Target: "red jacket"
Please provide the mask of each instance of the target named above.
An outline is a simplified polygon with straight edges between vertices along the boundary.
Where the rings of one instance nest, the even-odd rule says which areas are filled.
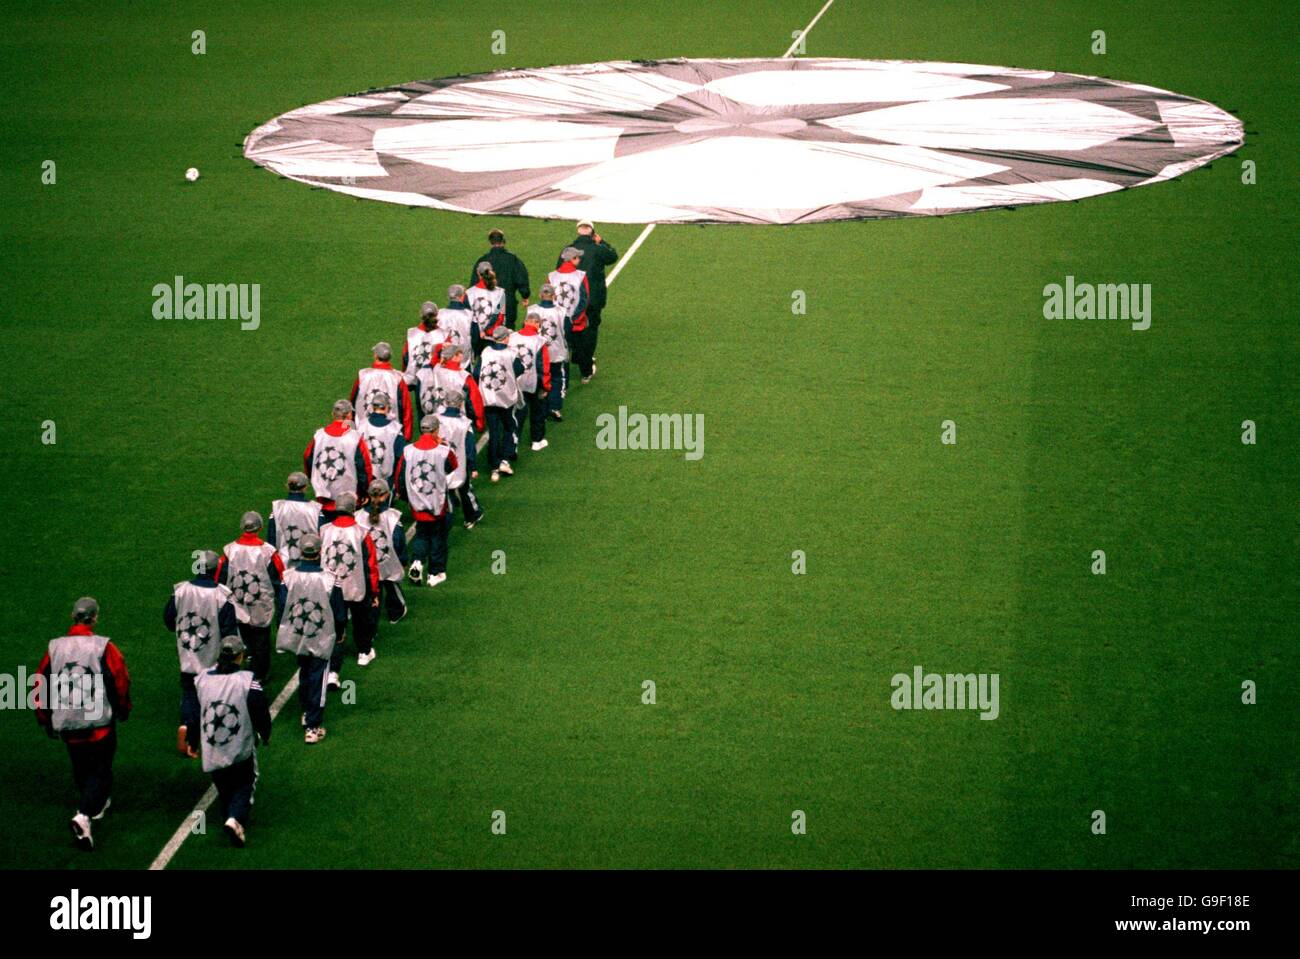
[[[130,679],[125,661],[117,647],[110,641],[106,644],[102,664],[103,674],[112,685],[110,694],[113,700],[114,719],[126,720],[132,708],[130,697]],[[51,727],[52,713],[44,707],[51,685],[49,654],[47,650],[37,670],[37,681],[40,685],[41,694],[36,712],[36,718],[39,725],[47,729]],[[105,726],[72,731],[63,734],[64,741],[71,743],[93,742],[105,738],[113,731],[114,723]],[[94,635],[94,629],[84,624],[73,624],[66,635]]]

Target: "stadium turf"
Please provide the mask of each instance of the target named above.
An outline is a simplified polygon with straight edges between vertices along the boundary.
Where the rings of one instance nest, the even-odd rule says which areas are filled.
[[[265,750],[249,848],[230,851],[215,828],[186,842],[171,867],[1240,867],[1297,865],[1297,463],[1293,16],[1283,4],[966,4],[838,0],[807,40],[809,55],[948,60],[1102,74],[1208,99],[1246,120],[1246,149],[1180,181],[1069,204],[956,217],[794,227],[659,227],[613,285],[592,385],[573,389],[566,422],[498,488],[479,482],[488,518],[474,533],[453,530],[448,583],[413,595],[407,621],[381,630],[375,665],[344,670],[358,685],[356,706],[329,705],[326,742],[306,748],[291,704]],[[572,5],[311,5],[69,4],[10,12],[1,53],[6,417],[0,429],[11,515],[0,538],[0,669],[33,668],[78,595],[93,594],[133,673],[136,713],[122,728],[113,808],[89,857],[66,842],[72,795],[66,758],[23,710],[0,713],[0,867],[146,867],[207,786],[201,771],[171,753],[177,710],[175,642],[160,621],[170,586],[187,575],[191,551],[231,541],[244,509],[265,511],[377,338],[399,343],[420,302],[465,279],[489,221],[357,200],[278,179],[241,158],[239,142],[252,127],[292,107],[380,84],[508,67],[670,56],[778,56],[821,2],[612,4],[578,30]],[[1000,717],[890,709],[890,677],[914,667],[1001,675]],[[1042,287],[1065,278],[1152,284],[1153,326],[1042,319]],[[261,283],[261,325],[152,319],[152,287],[179,274],[194,282]],[[595,416],[618,409],[705,415],[705,456],[596,449]],[[539,278],[571,235],[571,223],[505,220],[511,247]],[[625,251],[640,227],[605,226],[604,235]],[[1107,551],[1107,575],[1089,574],[1092,550]],[[1257,161],[1258,184],[1241,184],[1241,159]],[[1242,420],[1258,423],[1258,445],[1240,443]],[[1258,705],[1240,704],[1242,681],[1258,683]],[[938,442],[946,419],[958,424],[957,446]],[[808,814],[807,836],[790,832],[794,809]],[[1107,55],[1089,53],[1096,29],[1107,31]],[[791,314],[793,290],[807,292],[807,315]],[[791,575],[792,551],[806,551],[807,574]],[[506,30],[507,55],[490,53],[495,29]],[[42,421],[56,421],[57,444],[41,444]],[[657,704],[641,704],[643,680],[657,683]],[[40,182],[45,159],[57,161],[57,184]],[[206,30],[207,54],[189,52],[196,29]],[[507,814],[506,835],[490,832],[493,810]],[[1107,813],[1107,835],[1090,832],[1096,809]],[[292,672],[276,659],[273,693]]]

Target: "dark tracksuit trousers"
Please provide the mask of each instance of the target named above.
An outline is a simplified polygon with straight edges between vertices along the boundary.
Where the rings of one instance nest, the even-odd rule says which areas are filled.
[[[547,412],[558,412],[562,410],[564,397],[567,391],[569,362],[564,361],[550,363],[550,374],[552,387],[548,394],[546,401]]]
[[[416,520],[411,550],[414,559],[419,560],[424,564],[427,576],[446,572],[448,551],[447,547],[450,522],[450,510],[436,520]]]
[[[242,826],[247,826],[254,798],[255,785],[257,777],[256,754],[247,759],[225,768],[213,771],[211,776],[218,795],[219,809],[223,823],[226,819],[235,818]]]
[[[265,682],[269,674],[271,658],[271,643],[270,624],[261,627],[241,622],[238,627],[241,638],[247,649],[247,657],[248,667],[260,683]]]
[[[372,596],[368,594],[362,600],[345,602],[348,612],[348,619],[352,625],[352,638],[358,654],[368,653],[372,648],[375,635],[377,631],[379,610],[371,605]],[[337,632],[338,638],[329,661],[329,670],[338,672],[344,656],[345,635],[343,625],[340,625]]]
[[[517,458],[515,439],[516,422],[513,408],[488,405],[484,409],[489,433],[488,456],[490,469],[496,469],[502,461],[514,462]]]
[[[587,309],[588,327],[590,331],[590,355],[593,360],[596,354],[596,350],[600,325],[602,321],[603,302],[601,306],[594,306],[589,303]]]
[[[406,601],[399,581],[385,580],[380,582],[383,595],[383,600],[387,617],[390,623],[394,622],[403,615],[407,607]]]
[[[569,350],[571,358],[579,367],[581,376],[585,378],[592,374],[593,360],[595,345],[594,328],[589,323],[584,329],[572,331],[569,336]]]
[[[180,678],[181,695],[180,700],[180,724],[186,727],[186,740],[191,749],[197,751],[199,747],[200,721],[200,712],[199,703],[195,687],[195,674],[181,673]]]
[[[483,513],[473,489],[467,470],[467,474],[463,485],[457,488],[448,490],[449,500],[453,503],[454,509],[459,511],[463,517],[463,521],[471,521],[476,522],[482,517]]]
[[[525,417],[529,422],[529,430],[531,442],[539,442],[545,438],[546,423],[549,395],[545,398],[538,397],[540,391],[528,392],[523,393],[525,404],[516,411],[516,437],[522,437]]]
[[[115,727],[106,736],[96,741],[80,742],[65,742],[71,762],[74,782],[80,794],[78,812],[89,817],[100,815],[110,797],[113,783],[113,772],[112,767],[117,744]]]
[[[305,714],[307,728],[319,728],[323,723],[327,674],[330,668],[330,660],[303,654],[296,657],[299,668],[299,691],[300,703]],[[345,623],[336,623],[336,629],[341,636]]]

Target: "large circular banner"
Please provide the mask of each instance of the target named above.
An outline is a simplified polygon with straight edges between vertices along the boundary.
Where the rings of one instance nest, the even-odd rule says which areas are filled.
[[[301,107],[265,123],[247,136],[243,150],[249,159],[283,176],[358,197],[472,213],[623,222],[712,222],[787,223],[942,214],[1078,199],[1170,179],[1234,150],[1242,143],[1243,127],[1234,116],[1206,102],[1148,86],[1050,71],[949,63],[798,58],[794,59],[625,61],[496,72],[409,83]]]

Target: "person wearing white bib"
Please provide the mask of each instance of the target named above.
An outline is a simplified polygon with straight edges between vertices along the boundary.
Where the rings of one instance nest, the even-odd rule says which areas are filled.
[[[296,471],[287,477],[285,498],[273,501],[270,518],[267,525],[266,541],[276,548],[286,568],[296,566],[301,557],[299,542],[306,533],[318,533],[322,520],[322,508],[319,502],[308,499],[305,492],[310,480],[304,472]]]
[[[446,340],[446,334],[437,325],[438,308],[432,301],[426,301],[421,306],[420,313],[421,319],[417,326],[408,328],[402,358],[402,368],[408,379],[408,384],[418,369],[436,362],[438,351]]]
[[[359,370],[349,398],[355,409],[359,420],[363,421],[375,411],[377,403],[382,400],[386,416],[400,423],[403,436],[409,438],[411,434],[413,416],[410,394],[403,371],[395,370],[391,364],[392,350],[388,343],[381,341],[372,348],[373,361],[371,367]]]
[[[370,535],[375,545],[383,601],[389,624],[395,624],[406,616],[407,606],[401,585],[406,567],[406,539],[400,510],[390,507],[390,486],[384,479],[376,479],[370,484],[368,509],[356,513],[357,524]]]
[[[433,415],[424,417],[420,425],[422,435],[406,449],[398,471],[398,495],[407,501],[415,521],[415,533],[412,539],[411,550],[413,557],[409,570],[409,578],[417,583],[427,574],[427,585],[435,587],[446,580],[448,534],[450,523],[450,504],[447,493],[448,478],[456,469],[459,461],[451,447],[441,441],[439,418]]]
[[[453,508],[461,512],[465,529],[472,529],[480,522],[484,514],[472,487],[472,481],[478,477],[477,466],[477,435],[471,422],[464,416],[461,408],[465,397],[460,391],[453,389],[441,395],[442,403],[441,412],[438,416],[440,427],[440,437],[451,447],[456,459],[456,467],[447,482],[449,496],[453,503]]]
[[[299,695],[306,744],[316,744],[325,737],[324,718],[330,662],[337,646],[344,638],[348,614],[346,603],[333,575],[323,569],[320,563],[322,544],[321,536],[310,532],[302,538],[300,564],[286,573],[284,611],[277,635],[277,650],[295,655],[299,668]]]
[[[210,774],[217,797],[218,818],[224,818],[223,828],[232,845],[241,848],[245,845],[247,828],[258,774],[256,756],[257,742],[268,744],[273,727],[269,706],[260,684],[250,671],[242,669],[245,649],[238,635],[222,639],[216,665],[197,676],[196,687],[202,723],[201,752],[203,770]]]
[[[403,434],[399,421],[390,418],[387,397],[378,396],[373,399],[372,412],[358,425],[358,431],[363,438],[370,457],[373,478],[390,482],[394,481],[396,464],[407,441]]]
[[[332,407],[333,422],[316,431],[303,453],[304,469],[322,507],[322,523],[330,523],[334,517],[334,498],[345,491],[351,493],[359,500],[364,499],[366,487],[374,477],[368,448],[362,436],[354,427],[354,407],[348,399],[339,399]]]
[[[352,625],[352,639],[357,648],[357,666],[368,666],[376,657],[373,642],[376,630],[380,598],[378,566],[375,545],[370,535],[357,524],[354,514],[358,500],[352,493],[343,493],[336,499],[336,515],[333,521],[322,528],[322,566],[333,575],[344,596]],[[338,674],[343,655],[343,639],[341,635],[331,658],[331,668],[328,681],[331,688],[339,685]]]
[[[491,345],[484,350],[481,362],[479,382],[483,394],[489,435],[488,458],[492,468],[491,482],[499,482],[502,474],[513,475],[512,463],[517,460],[517,441],[515,411],[524,403],[519,381],[524,372],[524,365],[507,343],[510,333],[507,327],[499,326],[496,331]]]
[[[72,625],[67,634],[51,640],[36,671],[38,696],[35,719],[51,739],[61,740],[67,749],[79,798],[77,811],[69,823],[76,846],[86,851],[93,851],[92,820],[101,820],[109,808],[113,783],[113,762],[117,746],[116,723],[127,719],[131,711],[130,680],[124,658],[111,640],[96,633],[100,606],[92,597],[81,597],[73,606]]]
[[[241,536],[225,546],[219,559],[216,577],[218,583],[229,588],[238,611],[239,631],[249,655],[250,669],[261,683],[269,676],[271,644],[271,621],[280,610],[283,599],[282,582],[285,566],[276,548],[257,536],[262,527],[262,517],[255,511],[247,511],[241,519]]]
[[[541,313],[534,307],[529,306],[523,327],[510,335],[508,344],[524,365],[524,372],[520,378],[520,385],[523,401],[516,413],[516,436],[522,436],[525,417],[528,421],[531,448],[534,452],[542,450],[548,445],[546,440],[547,398],[552,385],[548,342],[540,331]]]
[[[220,560],[213,550],[200,551],[192,566],[193,578],[175,585],[163,614],[165,627],[175,634],[180,670],[180,724],[177,731],[177,750],[183,756],[198,757],[200,717],[194,683],[196,676],[215,665],[221,639],[238,635],[238,614],[229,589],[217,583],[215,578]]]
[[[475,323],[482,338],[489,339],[497,328],[505,324],[506,315],[505,290],[498,285],[496,276],[491,263],[482,260],[476,267],[478,281],[466,291],[467,302]]]
[[[572,322],[565,310],[554,301],[554,288],[549,282],[540,287],[538,304],[529,308],[529,314],[536,313],[541,334],[547,341],[551,383],[547,398],[547,413],[551,419],[558,422],[562,421],[563,400],[567,394],[569,363],[568,341],[572,332]]]
[[[590,284],[585,272],[578,267],[582,252],[571,245],[562,251],[559,267],[547,277],[556,294],[556,302],[565,309],[570,326],[569,343],[569,355],[579,367],[583,384],[588,383],[596,372],[594,361],[594,346],[587,313],[590,300]]]
[[[472,369],[475,365],[484,345],[481,331],[470,308],[465,287],[454,283],[448,289],[448,301],[446,307],[440,310],[438,316],[439,327],[447,334],[447,340],[461,350],[465,369]]]

